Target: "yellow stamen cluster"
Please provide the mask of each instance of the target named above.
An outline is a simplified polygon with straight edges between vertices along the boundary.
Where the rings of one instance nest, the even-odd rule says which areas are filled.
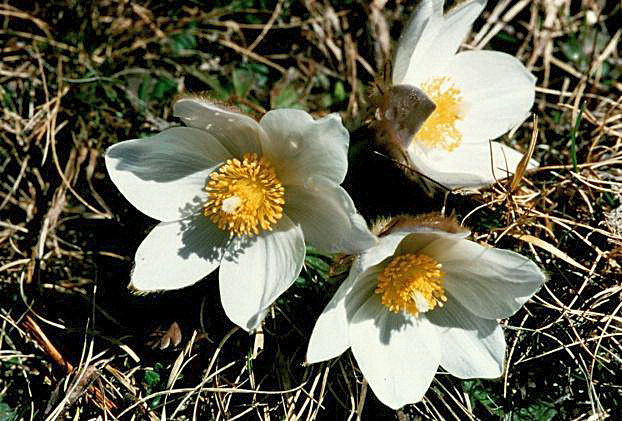
[[[259,228],[266,230],[271,230],[273,224],[283,217],[284,195],[284,188],[278,179],[271,163],[265,158],[253,153],[244,155],[243,160],[235,159],[230,159],[218,170],[210,174],[206,189],[210,197],[204,208],[204,214],[222,230],[228,230],[232,235],[241,236],[251,236],[259,234]]]
[[[436,109],[425,122],[420,130],[416,135],[416,139],[431,148],[438,147],[442,148],[450,152],[459,146],[462,140],[462,134],[456,126],[457,121],[463,120],[464,117],[461,110],[461,105],[463,100],[460,90],[451,83],[449,77],[434,78],[424,83],[421,88],[430,98],[436,105]]]
[[[382,303],[392,312],[397,313],[401,311],[405,311],[413,315],[432,310],[437,306],[441,307],[447,299],[443,285],[444,273],[440,270],[442,265],[434,259],[425,255],[406,254],[394,257],[379,276],[375,293],[382,296]]]

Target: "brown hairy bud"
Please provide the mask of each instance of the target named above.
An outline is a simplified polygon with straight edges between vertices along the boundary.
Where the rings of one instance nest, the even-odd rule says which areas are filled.
[[[466,233],[470,231],[459,224],[454,216],[445,216],[435,212],[430,212],[413,216],[404,214],[389,218],[379,218],[373,225],[372,232],[380,237],[385,236],[395,231],[423,232],[436,231],[442,231],[450,233]]]
[[[422,89],[409,85],[392,85],[390,80],[391,68],[391,63],[387,62],[383,71],[373,84],[368,95],[371,107],[366,122],[366,128],[371,135],[369,141],[369,148],[392,161],[394,167],[398,169],[401,177],[418,184],[426,196],[432,196],[441,186],[417,171],[410,158],[409,149],[415,137],[426,121],[436,109],[436,105]]]
[[[208,93],[204,92],[200,92],[198,93],[184,93],[176,95],[173,101],[173,104],[180,100],[187,99],[195,99],[207,102],[217,106],[224,110],[240,114],[244,114],[255,119],[255,120],[259,120],[264,113],[254,112],[248,113],[243,111],[235,105],[230,101],[225,101],[213,98]]]
[[[408,149],[417,133],[437,107],[434,103],[420,88],[408,85],[392,85],[390,80],[391,70],[391,63],[387,62],[383,71],[371,87],[369,94],[369,107],[363,125],[351,133],[348,174],[344,184],[363,216],[372,219],[379,216],[431,210],[429,199],[433,192],[426,182],[425,176],[418,173],[411,161]]]
[[[370,99],[376,107],[375,114],[375,120],[371,122],[370,126],[376,129],[376,139],[378,143],[386,145],[390,150],[397,150],[397,156],[407,155],[406,151],[412,141],[413,137],[419,130],[425,121],[432,113],[436,107],[433,101],[419,88],[408,85],[390,86],[381,96],[379,91]]]

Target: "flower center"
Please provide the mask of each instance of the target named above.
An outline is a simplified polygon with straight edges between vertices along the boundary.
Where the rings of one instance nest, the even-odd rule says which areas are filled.
[[[204,215],[217,225],[220,229],[229,231],[231,235],[241,236],[246,235],[252,236],[259,234],[259,227],[265,230],[271,230],[273,225],[283,216],[284,194],[284,188],[276,176],[274,168],[268,160],[253,153],[244,155],[243,160],[231,159],[217,170],[210,174],[206,189],[210,197],[204,208]]]
[[[463,120],[464,117],[461,111],[461,106],[463,99],[460,90],[451,82],[449,77],[439,77],[427,81],[420,87],[430,98],[436,105],[436,109],[426,121],[416,136],[417,140],[430,148],[439,147],[451,152],[459,146],[462,140],[462,134],[456,126],[457,121]]]
[[[437,306],[441,307],[447,299],[443,285],[444,274],[440,269],[442,265],[434,259],[425,255],[405,254],[394,257],[379,276],[375,293],[382,295],[382,303],[392,312],[396,313],[404,311],[414,315],[432,310]]]

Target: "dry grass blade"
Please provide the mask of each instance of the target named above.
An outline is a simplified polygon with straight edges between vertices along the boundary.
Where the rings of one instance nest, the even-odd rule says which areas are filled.
[[[528,150],[518,164],[511,181],[510,187],[510,191],[513,192],[518,188],[527,168],[535,150],[536,145],[538,137],[538,117],[534,115],[533,122],[533,128],[532,135]]]
[[[534,245],[550,253],[556,257],[563,260],[569,264],[586,272],[590,271],[589,269],[570,257],[569,255],[563,252],[553,245],[539,238],[530,235],[518,234],[511,234],[516,238]]]
[[[22,325],[24,328],[30,332],[34,339],[43,349],[46,354],[51,358],[53,362],[61,368],[67,373],[73,372],[74,366],[69,361],[68,362],[48,338],[39,325],[28,313],[24,318]]]

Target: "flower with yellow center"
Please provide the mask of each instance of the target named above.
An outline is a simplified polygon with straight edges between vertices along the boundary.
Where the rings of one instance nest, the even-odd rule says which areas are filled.
[[[392,77],[392,84],[420,87],[435,104],[436,108],[415,135],[408,149],[409,162],[418,172],[448,188],[475,188],[493,183],[512,175],[524,154],[497,142],[489,142],[522,123],[528,115],[535,98],[535,78],[516,57],[501,52],[476,50],[456,52],[470,31],[471,26],[485,6],[486,0],[466,0],[444,13],[444,0],[422,0],[401,36],[395,55]],[[538,165],[531,160],[528,169]]]
[[[469,233],[448,233],[434,228],[418,226],[396,228],[381,237],[378,245],[360,254],[353,263],[349,276],[339,288],[316,322],[307,351],[307,363],[313,363],[335,358],[350,348],[372,390],[383,403],[395,409],[422,400],[439,366],[458,378],[492,378],[502,376],[506,341],[497,319],[510,317],[536,292],[546,277],[532,261],[514,252],[482,246],[465,238]]]
[[[175,127],[145,139],[130,140],[113,145],[105,152],[106,167],[113,182],[130,203],[147,215],[160,221],[137,249],[130,286],[143,291],[178,289],[193,284],[219,267],[220,296],[225,312],[233,322],[248,330],[256,329],[273,302],[294,282],[301,270],[305,254],[305,242],[325,252],[357,253],[375,244],[376,240],[355,208],[350,197],[340,186],[346,174],[349,137],[338,115],[332,114],[317,121],[301,110],[280,109],[266,113],[260,121],[200,97],[185,97],[175,103],[174,112],[188,127]]]

